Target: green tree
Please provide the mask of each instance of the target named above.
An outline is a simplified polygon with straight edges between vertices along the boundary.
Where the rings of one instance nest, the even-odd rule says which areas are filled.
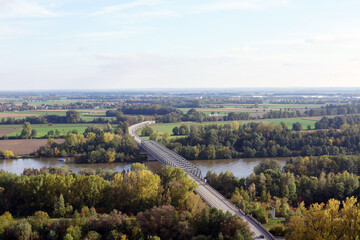
[[[299,122],[297,122],[293,124],[293,130],[296,131],[301,131],[303,128],[301,123]]]
[[[25,221],[21,221],[23,222],[18,222],[18,223],[12,226],[8,229],[10,238],[9,239],[28,240],[32,239],[31,238],[32,229],[31,225],[27,222]]]
[[[80,120],[80,116],[79,112],[78,112],[74,110],[69,110],[71,111],[67,111],[66,114],[66,122],[71,123],[75,123],[79,121]]]
[[[22,131],[20,137],[24,139],[26,139],[30,138],[32,132],[32,128],[29,122],[24,122]]]
[[[37,133],[36,129],[32,129],[31,134],[31,138],[35,138],[37,134]]]

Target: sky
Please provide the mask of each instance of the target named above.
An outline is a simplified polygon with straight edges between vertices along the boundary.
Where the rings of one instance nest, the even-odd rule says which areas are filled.
[[[268,87],[360,87],[360,1],[355,0],[182,0],[20,0],[0,0],[0,82],[2,90],[73,89],[118,89],[141,88],[227,88]]]

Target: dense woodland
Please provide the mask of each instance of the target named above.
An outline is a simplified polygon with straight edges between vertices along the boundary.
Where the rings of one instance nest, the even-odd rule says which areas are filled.
[[[249,177],[238,179],[229,171],[218,175],[209,171],[206,177],[207,182],[247,213],[251,214],[263,223],[267,223],[272,206],[276,208],[276,216],[285,218],[287,224],[276,224],[269,231],[276,235],[287,235],[288,239],[357,239],[360,228],[358,221],[360,214],[356,199],[360,197],[359,172],[360,156],[347,157],[343,155],[338,156],[304,157],[288,160],[284,168],[275,160],[267,160],[260,163]],[[357,223],[351,227],[347,224],[353,221]]]
[[[190,128],[185,125],[173,129],[174,134],[178,133],[180,135],[186,134],[186,137],[173,140],[159,138],[157,139],[171,149],[188,159],[223,159],[239,157],[275,157],[298,156],[312,156],[346,154],[358,154],[360,151],[360,126],[345,124],[338,131],[331,129],[324,131],[299,131],[303,128],[299,122],[292,127],[296,130],[290,130],[288,126],[283,121],[280,125],[274,124],[252,122],[241,125],[235,121],[232,124],[216,125],[191,125]],[[155,135],[152,139],[156,139]]]
[[[140,164],[133,164],[131,171],[107,175],[101,171],[94,175],[90,174],[75,174],[60,168],[44,169],[39,170],[31,169],[25,170],[21,176],[0,171],[0,239],[103,239],[110,240],[117,239],[121,240],[130,239],[136,240],[141,239],[199,239],[253,239],[246,223],[240,218],[206,206],[199,196],[195,195],[192,191],[197,187],[183,170],[169,167],[165,167],[157,174],[152,173]],[[107,181],[103,176],[109,177]]]
[[[118,162],[127,161],[129,162],[142,160],[144,156],[140,156],[136,142],[126,133],[127,129],[127,125],[125,123],[121,129],[121,127],[114,129],[108,124],[106,128],[101,129],[98,127],[88,127],[83,134],[69,133],[65,136],[65,142],[62,144],[58,144],[49,139],[47,145],[39,149],[34,155],[37,157],[65,157],[69,156],[74,157],[77,163],[95,163]]]

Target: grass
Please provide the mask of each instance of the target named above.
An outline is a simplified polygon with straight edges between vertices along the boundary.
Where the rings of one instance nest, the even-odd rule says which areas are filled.
[[[42,137],[46,135],[49,131],[53,130],[55,132],[57,128],[60,131],[61,135],[65,135],[66,133],[70,131],[77,130],[80,135],[80,133],[82,134],[88,126],[92,126],[97,125],[101,127],[104,125],[100,124],[92,124],[81,123],[77,124],[32,124],[31,127],[37,131],[37,136],[35,137]],[[22,130],[22,125],[0,125],[0,129],[15,129],[17,130],[5,136],[9,136],[8,137],[20,135]]]
[[[28,116],[18,116],[16,115],[23,114],[30,114],[36,116],[54,115],[61,116],[66,116],[66,111],[68,111],[69,110],[58,111],[54,111],[51,110],[47,111],[25,111],[7,112],[11,118],[12,113],[13,115],[14,113],[15,119],[24,119]],[[110,120],[116,119],[113,117],[107,117],[105,114],[106,110],[104,108],[104,112],[95,112],[91,109],[86,110],[82,109],[80,109],[74,111],[77,111],[80,113],[80,118],[86,122],[90,122],[94,120],[94,118],[99,118],[99,117]]]
[[[268,221],[269,222],[262,225],[268,230],[279,223],[285,223],[285,219],[273,219],[269,218]]]
[[[298,118],[286,118],[284,119],[270,119],[250,120],[246,120],[236,121],[242,124],[244,123],[251,122],[263,122],[268,123],[279,124],[283,121],[287,124],[290,129],[294,123],[299,122],[301,123],[304,129],[306,129],[309,124],[313,130],[314,130],[316,121],[314,120],[310,120]],[[179,127],[182,124],[188,125],[188,126],[192,125],[196,125],[225,124],[230,124],[233,122],[231,121],[220,121],[216,122],[209,122],[197,123],[193,122],[189,123],[165,123],[163,124],[161,123],[150,126],[153,128],[154,132],[161,133],[161,134],[168,133],[172,134],[172,129],[177,126]]]

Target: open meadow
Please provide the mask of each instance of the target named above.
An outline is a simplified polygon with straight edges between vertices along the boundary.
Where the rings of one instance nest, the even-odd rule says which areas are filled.
[[[93,126],[97,125],[101,127],[105,126],[103,124],[83,123],[70,123],[68,124],[32,124],[31,127],[37,131],[37,133],[36,137],[39,138],[44,137],[48,132],[52,130],[53,131],[59,130],[60,131],[60,135],[65,135],[67,132],[75,130],[79,133],[83,133],[88,126]],[[0,125],[0,135],[10,137],[16,136],[20,136],[22,129],[23,125],[19,124],[15,125]]]
[[[241,124],[247,123],[250,122],[263,122],[267,123],[280,124],[281,122],[285,122],[291,130],[293,124],[297,122],[301,123],[303,127],[303,129],[307,129],[307,126],[310,125],[312,130],[313,129],[314,129],[316,121],[317,120],[298,118],[287,118],[283,119],[269,119],[251,120],[247,120],[235,121]],[[221,125],[226,124],[230,124],[234,121],[220,121],[216,122],[207,122],[199,123],[193,122],[171,123],[158,123],[150,126],[153,128],[154,132],[160,133],[161,134],[168,133],[172,134],[172,129],[177,126],[178,127],[182,125],[183,124],[190,126],[191,125],[209,125],[214,124]]]

